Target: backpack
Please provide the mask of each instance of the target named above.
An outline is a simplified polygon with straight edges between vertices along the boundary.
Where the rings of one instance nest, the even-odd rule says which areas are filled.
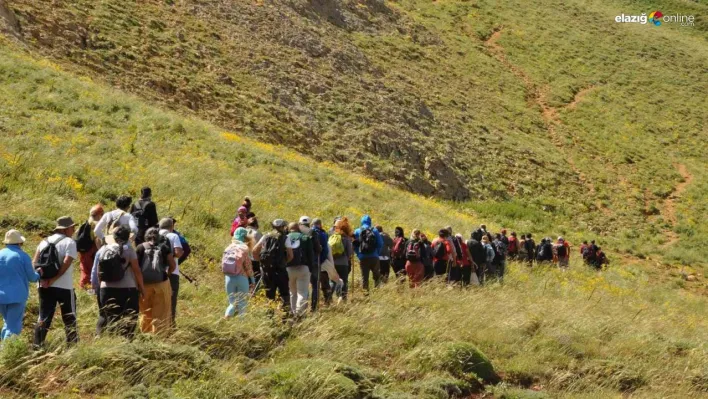
[[[285,265],[285,235],[279,235],[267,234],[260,255],[260,262],[265,267],[281,267]]]
[[[91,236],[92,229],[90,223],[86,220],[80,227],[76,235],[75,242],[76,240],[77,251],[84,253],[89,252],[93,248],[94,242]]]
[[[393,259],[402,259],[405,257],[407,260],[408,253],[407,255],[408,250],[406,240],[404,237],[395,237],[393,248],[391,254]]]
[[[293,245],[292,251],[293,253],[293,257],[291,261],[286,266],[299,266],[303,265],[303,249],[302,234],[300,233],[289,235],[289,236]]]
[[[507,252],[507,248],[503,241],[499,240],[494,243],[493,247],[495,251],[495,259],[501,260],[505,258]]]
[[[344,244],[343,245],[342,235],[334,233],[329,237],[328,242],[329,246],[331,249],[333,257],[337,257],[343,255],[344,255],[345,251]]]
[[[514,237],[510,237],[512,238],[509,238],[508,252],[514,254],[518,252],[518,242],[516,238]]]
[[[120,220],[125,213],[124,211],[121,211],[118,217],[110,221],[107,227],[107,234],[111,234],[112,230],[116,227],[120,226],[121,225]]]
[[[166,280],[168,269],[167,260],[165,256],[166,251],[164,246],[160,245],[153,245],[150,243],[143,243],[143,255],[140,266],[144,283],[149,284],[162,282]]]
[[[182,246],[183,252],[182,256],[178,259],[179,264],[183,264],[188,258],[190,255],[192,251],[190,246],[186,238],[181,234],[176,231],[172,231],[179,236],[180,242]],[[169,239],[168,242],[169,244]]]
[[[231,243],[224,251],[222,257],[221,269],[224,274],[229,275],[239,275],[243,273],[244,269],[244,264],[248,256],[248,251],[245,245],[235,243]]]
[[[461,260],[463,256],[463,253],[462,248],[460,242],[457,238],[458,237],[453,237],[452,241],[455,248],[456,252],[458,256],[458,260]]]
[[[413,262],[417,262],[421,261],[420,244],[420,242],[415,242],[411,241],[407,246],[405,253],[406,260]]]
[[[106,282],[116,282],[121,280],[125,277],[125,272],[129,266],[130,262],[125,262],[122,256],[123,250],[123,246],[118,244],[113,244],[106,246],[99,260],[98,267],[98,271],[99,281]],[[124,266],[122,265],[128,263]]]
[[[447,251],[444,240],[439,240],[435,245],[433,249],[434,258],[438,259],[436,260],[441,260],[447,255]]]
[[[527,252],[530,256],[534,254],[535,248],[535,242],[534,240],[529,238],[525,242],[525,248]]]
[[[141,200],[134,204],[131,214],[136,219],[138,228],[140,230],[145,230],[150,227],[148,219],[145,216],[145,205],[150,204],[152,201],[143,201]]]
[[[35,269],[41,269],[42,271],[41,279],[46,280],[56,277],[63,263],[63,259],[60,260],[56,245],[60,242],[69,237],[64,237],[53,243],[46,239],[47,245],[40,251],[37,263],[35,265]]]
[[[562,244],[556,246],[556,252],[558,257],[561,258],[565,258],[567,255],[567,248]]]
[[[359,249],[362,254],[371,254],[375,253],[377,246],[377,238],[375,233],[372,228],[368,227],[361,230],[359,235],[360,249]]]

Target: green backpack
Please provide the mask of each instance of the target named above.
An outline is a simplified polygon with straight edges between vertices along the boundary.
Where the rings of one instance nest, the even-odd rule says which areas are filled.
[[[332,256],[335,257],[340,256],[345,254],[345,250],[342,237],[340,234],[333,234],[328,238],[328,243],[332,252]]]

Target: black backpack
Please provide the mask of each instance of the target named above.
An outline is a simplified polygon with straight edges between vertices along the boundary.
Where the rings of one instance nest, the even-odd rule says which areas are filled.
[[[529,256],[532,256],[534,253],[536,248],[534,247],[536,246],[534,240],[530,238],[529,238],[525,241],[525,245],[524,243],[527,252]]]
[[[279,235],[267,234],[260,255],[260,262],[265,267],[279,267],[285,266],[285,235]]]
[[[504,243],[503,241],[499,240],[495,242],[493,246],[495,251],[495,260],[502,260],[506,258],[507,251],[507,247]]]
[[[303,255],[304,250],[303,249],[304,244],[302,238],[302,234],[297,235],[291,235],[289,236],[293,244],[293,247],[297,246],[297,248],[292,248],[293,255],[293,259],[288,263],[288,266],[300,266],[304,264],[303,261],[304,256]]]
[[[459,260],[463,258],[463,253],[461,244],[460,240],[456,237],[452,237],[454,238],[452,240]]]
[[[409,242],[405,251],[406,255],[405,255],[407,260],[413,262],[417,262],[421,261],[420,242],[416,241]]]
[[[133,203],[133,208],[131,212],[132,216],[136,219],[138,228],[140,230],[144,230],[150,227],[149,222],[145,215],[145,206],[151,203],[151,201],[143,201],[141,200],[134,204]]]
[[[557,256],[560,258],[565,258],[567,254],[567,248],[562,244],[558,245],[556,247]]]
[[[75,242],[76,240],[77,251],[84,253],[89,252],[93,248],[94,242],[91,236],[92,229],[90,223],[86,220],[80,227],[76,235]]]
[[[63,263],[63,259],[60,260],[56,245],[60,242],[69,237],[64,237],[53,243],[48,240],[50,239],[45,240],[48,244],[40,251],[37,263],[35,265],[35,269],[42,269],[41,279],[46,280],[51,279],[57,276],[60,269]]]
[[[143,254],[140,265],[144,283],[149,284],[164,282],[167,278],[168,266],[167,258],[165,254],[169,254],[169,240],[167,248],[164,244],[153,245],[150,243],[145,243],[141,244],[143,248]]]
[[[99,280],[103,282],[116,282],[123,279],[126,271],[129,266],[130,262],[125,262],[122,256],[123,252],[123,245],[115,244],[107,245],[99,260],[98,267],[98,272]]]
[[[372,254],[376,251],[377,245],[377,239],[375,234],[372,228],[365,228],[360,231],[359,237],[360,247],[359,249],[361,254]]]
[[[433,249],[434,258],[438,259],[436,260],[441,260],[447,255],[447,251],[444,240],[439,240],[435,245]]]

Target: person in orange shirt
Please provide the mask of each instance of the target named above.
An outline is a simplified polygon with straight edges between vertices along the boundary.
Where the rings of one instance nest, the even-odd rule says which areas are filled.
[[[448,265],[452,252],[451,244],[447,237],[449,233],[447,229],[441,229],[437,238],[432,243],[433,262],[436,276],[444,275],[447,273]]]

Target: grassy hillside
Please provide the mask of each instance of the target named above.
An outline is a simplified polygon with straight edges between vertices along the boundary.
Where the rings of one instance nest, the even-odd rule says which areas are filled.
[[[318,0],[276,1],[61,1],[49,3],[24,0],[4,0],[17,22],[11,30],[28,46],[71,68],[185,113],[193,113],[232,132],[272,143],[284,144],[315,159],[333,162],[381,181],[425,195],[469,201],[462,206],[501,223],[566,232],[592,231],[616,248],[643,257],[652,256],[686,264],[704,262],[708,253],[702,242],[708,235],[703,216],[708,209],[708,178],[705,172],[708,66],[706,5],[692,2],[594,1],[440,1]],[[615,15],[647,13],[659,7],[664,12],[696,15],[695,26],[616,24]]]
[[[245,320],[220,321],[225,305],[222,277],[215,260],[228,240],[227,224],[243,194],[249,194],[262,221],[278,216],[293,220],[302,214],[330,219],[338,213],[356,217],[366,211],[389,229],[395,224],[432,231],[447,223],[466,233],[481,220],[451,205],[419,197],[322,162],[316,162],[283,148],[257,142],[201,121],[151,107],[140,100],[67,73],[49,61],[37,59],[0,38],[0,204],[0,233],[11,226],[21,228],[30,239],[30,251],[59,215],[68,214],[81,221],[94,201],[109,202],[119,194],[137,192],[145,183],[153,187],[160,214],[173,214],[194,245],[195,253],[184,269],[201,279],[198,289],[185,283],[180,295],[179,330],[164,341],[141,335],[133,344],[113,338],[94,339],[95,299],[79,291],[78,304],[81,344],[65,350],[60,319],[55,321],[47,352],[33,353],[28,346],[31,324],[37,313],[36,294],[31,295],[23,338],[5,343],[0,353],[0,393],[3,397],[240,398],[417,398],[480,397],[512,398],[703,397],[708,391],[708,309],[706,297],[695,289],[700,284],[669,277],[644,261],[616,262],[610,270],[599,274],[586,269],[574,258],[570,273],[512,265],[504,284],[463,291],[432,284],[415,291],[393,283],[365,298],[355,287],[350,305],[329,308],[293,327],[274,321],[263,298],[255,299]]]

